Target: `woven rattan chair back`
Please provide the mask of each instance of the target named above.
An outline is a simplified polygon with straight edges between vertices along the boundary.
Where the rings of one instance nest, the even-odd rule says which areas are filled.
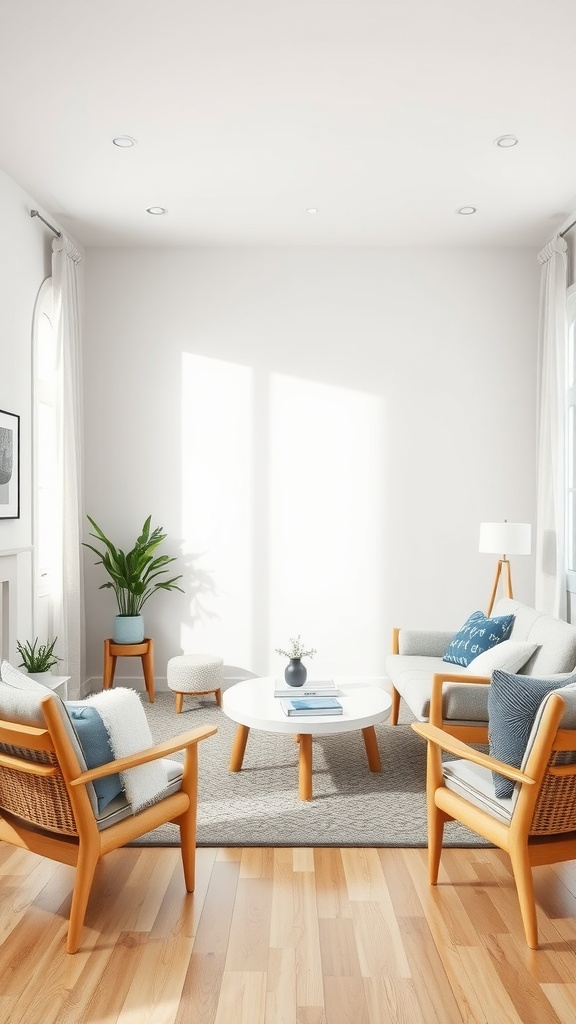
[[[10,723],[0,721],[0,813],[7,813],[38,828],[71,836],[78,836],[78,831],[71,803],[61,769],[48,731],[26,728]],[[4,742],[7,738],[13,742]]]
[[[539,791],[529,833],[532,837],[576,832],[576,731],[559,730],[552,744],[552,750]]]

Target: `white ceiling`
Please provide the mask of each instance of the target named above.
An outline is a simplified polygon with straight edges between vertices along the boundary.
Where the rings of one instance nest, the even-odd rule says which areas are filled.
[[[85,245],[543,245],[576,207],[576,0],[0,0],[0,167],[32,195],[43,210]],[[110,142],[117,133],[135,136],[138,145],[121,151]],[[493,140],[511,132],[521,140],[514,149],[498,149]],[[165,206],[164,218],[145,214],[149,205]],[[459,206],[476,205],[475,216],[457,216]]]

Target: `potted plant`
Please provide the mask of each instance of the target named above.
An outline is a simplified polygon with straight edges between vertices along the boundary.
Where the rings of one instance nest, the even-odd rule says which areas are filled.
[[[28,641],[23,642],[17,641],[16,648],[22,660],[19,667],[24,667],[30,676],[34,678],[40,677],[50,672],[51,668],[58,663],[61,659],[54,654],[54,648],[58,638],[56,636],[51,643],[40,644],[38,636],[32,643]]]
[[[118,611],[114,626],[114,642],[124,644],[142,643],[144,636],[144,627],[141,609],[148,599],[158,590],[178,590],[185,593],[177,583],[183,576],[179,575],[167,579],[163,578],[167,571],[166,566],[177,559],[172,556],[155,554],[157,548],[165,540],[166,534],[162,532],[162,527],[151,528],[151,515],[147,518],[132,549],[126,553],[114,545],[91,517],[87,516],[94,532],[89,535],[102,542],[101,550],[88,542],[82,543],[99,557],[95,565],[102,564],[111,579],[98,589],[113,589],[117,601]]]
[[[300,634],[295,638],[290,638],[290,644],[288,650],[280,649],[275,649],[276,653],[283,655],[289,658],[289,662],[284,671],[285,680],[288,685],[296,687],[302,686],[306,682],[307,674],[307,669],[302,663],[302,658],[307,657],[312,657],[317,653],[316,649],[305,649]]]

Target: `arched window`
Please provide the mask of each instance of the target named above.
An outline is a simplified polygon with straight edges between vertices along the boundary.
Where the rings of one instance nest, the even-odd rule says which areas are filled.
[[[57,427],[58,405],[57,370],[57,347],[53,316],[53,297],[52,278],[47,278],[43,283],[38,294],[35,310],[33,334],[33,520],[34,542],[34,614],[35,632],[44,642],[53,635],[54,552],[57,533],[57,492],[58,470]]]

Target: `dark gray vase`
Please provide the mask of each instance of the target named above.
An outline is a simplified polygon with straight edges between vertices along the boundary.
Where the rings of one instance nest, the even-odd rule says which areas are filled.
[[[295,687],[301,687],[306,681],[308,671],[300,659],[291,659],[289,663],[286,667],[284,673],[285,680],[288,685]]]

